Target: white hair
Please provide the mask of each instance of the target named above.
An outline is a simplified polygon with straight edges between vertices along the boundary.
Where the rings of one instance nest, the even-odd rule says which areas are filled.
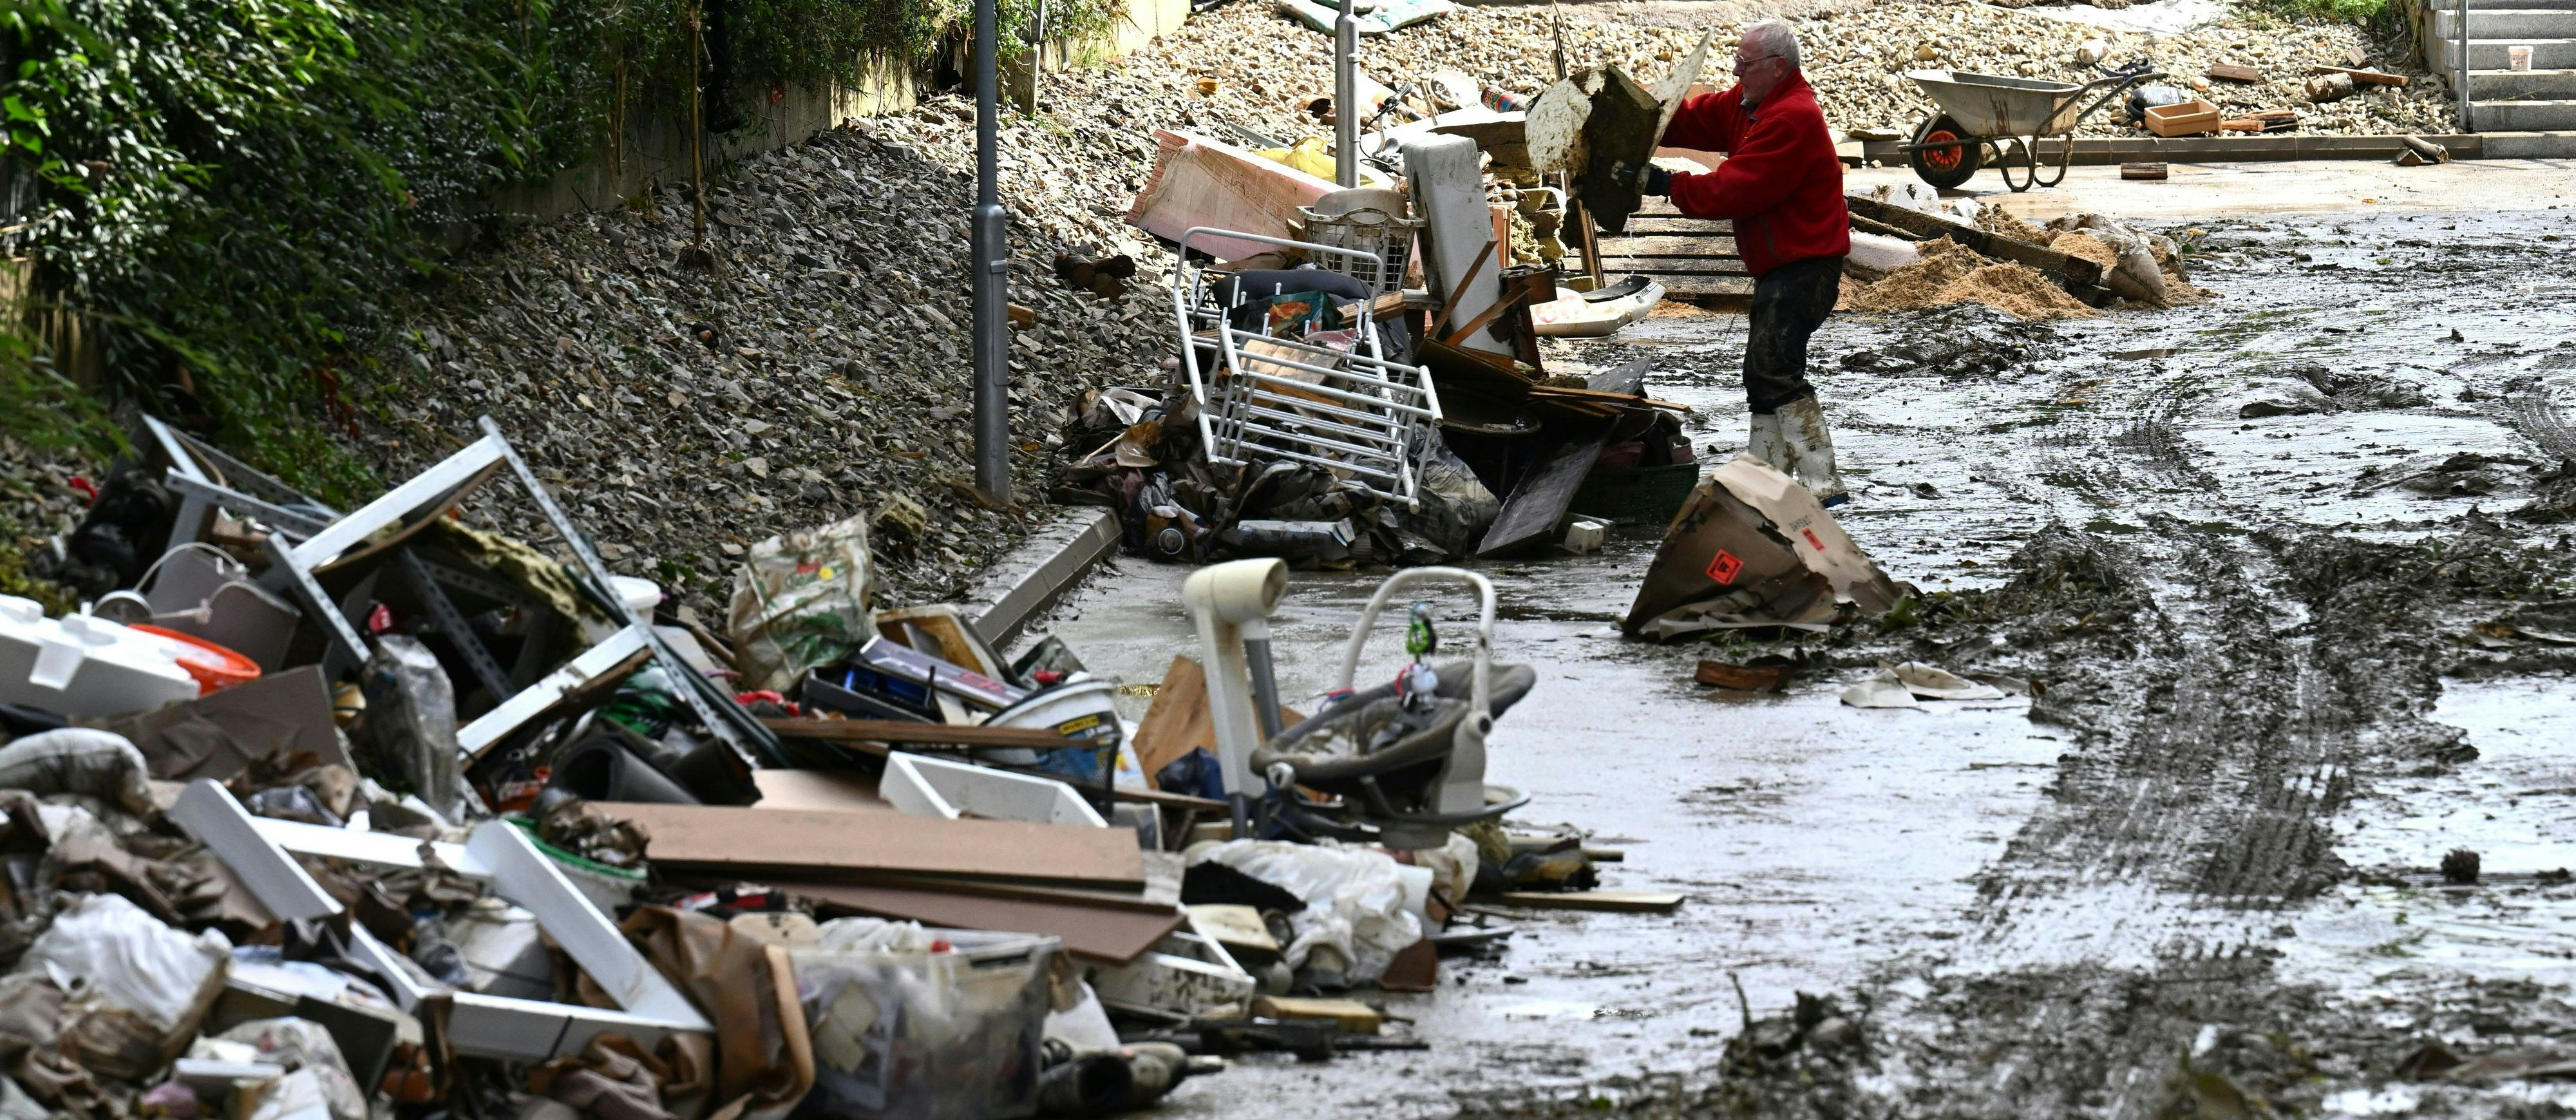
[[[1762,19],[1746,26],[1741,35],[1740,46],[1752,46],[1759,57],[1778,57],[1786,59],[1793,67],[1801,65],[1799,41],[1793,26],[1784,19]]]

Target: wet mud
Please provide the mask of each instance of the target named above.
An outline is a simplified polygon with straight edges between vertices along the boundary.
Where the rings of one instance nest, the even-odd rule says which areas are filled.
[[[2558,403],[2569,354],[2566,307],[2513,280],[2535,255],[2564,263],[2565,253],[2392,235],[2405,225],[2502,227],[2440,219],[2228,224],[2202,236],[2201,281],[2229,297],[2197,327],[2147,326],[2176,345],[2120,345],[2103,323],[2024,325],[1976,307],[1881,318],[1840,359],[1826,399],[1868,394],[1857,378],[2056,383],[2055,398],[1992,409],[1982,434],[2029,433],[1976,479],[2050,515],[1993,573],[2001,585],[1932,593],[1909,625],[1856,628],[1821,644],[1834,665],[1909,658],[2032,681],[2031,722],[2064,729],[2068,745],[2035,812],[1977,877],[1967,937],[1897,960],[1841,999],[1870,1007],[1863,1045],[1795,1061],[1743,1062],[1590,1098],[1498,1103],[1497,1112],[1612,1111],[1633,1115],[2246,1116],[2414,1110],[2429,1024],[2471,1021],[2471,1037],[2566,1038],[2576,1027],[2559,990],[2503,978],[2450,986],[2442,1006],[2404,1015],[2350,999],[2334,969],[2286,978],[2276,963],[2300,916],[2339,887],[2416,872],[2349,861],[2337,823],[2385,781],[2451,776],[2480,758],[2464,729],[2433,718],[2446,678],[2502,679],[2567,671],[2576,604],[2564,604],[2576,557],[2556,526],[2576,512],[2576,433]],[[2519,1093],[2449,1092],[2444,1108],[2520,1115]],[[2373,299],[2342,282],[2347,272],[2388,273],[2411,302]],[[2533,314],[2502,337],[2463,322],[2515,312]],[[2354,441],[2351,419],[2376,415],[2395,439]],[[2262,430],[2291,417],[2336,423],[2328,432]],[[2463,424],[2473,421],[2484,447],[2460,448]],[[2109,361],[2067,360],[2090,341]],[[1917,482],[1908,495],[1940,501],[1941,487]],[[1739,635],[1736,657],[1765,644]]]

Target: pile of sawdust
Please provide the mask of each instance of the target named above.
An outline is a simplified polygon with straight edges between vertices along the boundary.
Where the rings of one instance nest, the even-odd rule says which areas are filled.
[[[1855,312],[1895,312],[1971,302],[1984,304],[2025,320],[2088,317],[2093,311],[2034,269],[2019,264],[1994,262],[1946,238],[1919,243],[1920,261],[1891,271],[1877,282],[1849,291],[1844,304]]]
[[[2118,256],[2109,246],[2087,233],[2076,231],[2058,233],[2053,239],[2041,240],[2047,236],[2043,231],[2035,241],[2054,251],[2094,262],[2107,272],[2117,268]]]
[[[1992,203],[1981,204],[1975,223],[1983,231],[2031,244],[2048,244],[2048,232],[2009,213],[2000,206]]]

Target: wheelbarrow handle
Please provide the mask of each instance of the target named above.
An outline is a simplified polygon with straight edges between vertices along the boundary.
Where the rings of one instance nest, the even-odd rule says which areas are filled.
[[[2168,76],[2164,71],[2150,70],[2135,74],[2102,78],[2085,84],[2070,100],[2081,98],[2095,89],[2106,86],[2110,87],[2097,99],[2083,109],[2074,120],[2077,125],[2134,85],[2148,81],[2162,79]]]

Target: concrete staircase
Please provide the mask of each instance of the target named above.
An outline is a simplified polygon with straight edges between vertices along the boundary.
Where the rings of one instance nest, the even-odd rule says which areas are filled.
[[[2467,0],[2467,53],[2472,124],[2480,132],[2576,130],[2576,0]],[[2420,25],[2424,37],[2421,47],[2429,68],[2449,78],[2459,64],[2462,38],[2457,0],[2425,0],[2428,17]],[[2509,70],[2508,47],[2528,44],[2532,49],[2531,71]]]

